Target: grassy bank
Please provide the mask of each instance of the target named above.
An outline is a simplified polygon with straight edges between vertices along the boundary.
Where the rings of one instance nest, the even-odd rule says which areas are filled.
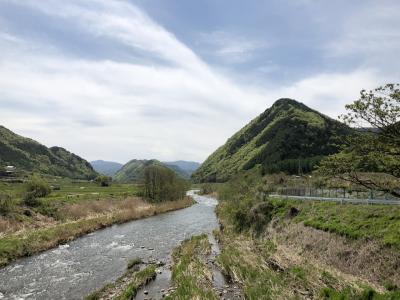
[[[330,233],[306,227],[299,223],[295,216],[290,216],[290,208],[286,210],[280,206],[272,215],[270,221],[263,224],[263,229],[258,228],[238,230],[227,212],[232,209],[228,203],[223,203],[219,206],[218,211],[223,230],[218,236],[222,245],[222,251],[218,261],[227,276],[241,283],[246,299],[376,299],[400,299],[400,292],[393,280],[398,280],[396,265],[400,258],[392,251],[385,252],[382,248],[375,248],[368,244],[363,248],[364,242],[352,244],[344,237],[335,237]],[[370,250],[370,255],[362,253]]]
[[[378,205],[342,205],[334,203],[295,203],[294,205],[301,211],[296,220],[314,228],[335,233],[354,239],[374,240],[383,245],[392,246],[400,250],[400,207],[396,206]]]
[[[138,291],[141,287],[145,285],[156,277],[156,265],[150,265],[140,270],[139,266],[141,263],[140,261],[136,261],[131,264],[129,264],[126,272],[114,282],[106,285],[101,289],[85,297],[85,300],[104,300],[108,299],[119,300],[126,300],[133,299],[136,295]]]
[[[39,198],[35,201],[35,205],[27,205],[24,200],[26,193],[26,184],[17,182],[0,182],[0,237],[11,233],[43,227],[72,220],[91,217],[100,213],[109,213],[113,211],[122,209],[126,205],[132,204],[125,199],[136,197],[139,191],[139,186],[132,184],[113,184],[109,186],[102,187],[98,183],[81,180],[73,180],[64,178],[48,177],[47,180],[51,189],[50,194],[45,197]]]
[[[172,281],[176,288],[166,299],[220,299],[212,289],[212,273],[208,266],[207,267],[206,256],[211,252],[211,247],[207,235],[203,234],[203,235],[193,237],[190,239],[183,242],[182,245],[175,249],[173,255],[174,264],[172,268]]]
[[[400,299],[400,221],[400,211],[399,207],[383,206],[376,206],[312,202],[301,202],[289,200],[264,198],[260,192],[264,190],[266,178],[261,178],[249,172],[217,188],[220,200],[217,212],[221,225],[221,230],[218,235],[222,250],[218,260],[226,275],[241,283],[245,299]]]
[[[24,256],[28,256],[51,248],[71,240],[88,233],[113,224],[125,222],[187,207],[193,204],[193,199],[187,198],[182,200],[165,202],[157,204],[149,204],[137,198],[124,199],[123,205],[118,209],[114,205],[112,210],[105,213],[100,212],[95,215],[90,215],[82,219],[74,220],[70,220],[43,228],[27,230],[21,233],[7,235],[0,239],[0,265],[3,266],[16,259]]]
[[[176,300],[193,299],[206,299],[215,300],[220,299],[212,288],[212,272],[210,268],[207,264],[207,256],[210,254],[211,248],[207,235],[204,234],[199,236],[195,236],[190,239],[185,241],[173,251],[172,284],[175,288],[170,288],[163,296],[164,299]],[[106,300],[110,299],[119,300],[123,300],[134,299],[140,287],[144,286],[148,282],[156,277],[156,267],[152,265],[140,270],[142,263],[140,259],[134,259],[128,263],[127,271],[119,278],[115,282],[108,284],[99,290],[86,297],[85,300]]]

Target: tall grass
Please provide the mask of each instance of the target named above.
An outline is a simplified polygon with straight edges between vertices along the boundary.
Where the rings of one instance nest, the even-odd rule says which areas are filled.
[[[204,234],[199,236],[195,236],[190,239],[185,241],[178,247],[174,251],[173,256],[174,264],[172,270],[172,281],[178,287],[171,295],[165,298],[170,300],[175,299],[207,299],[214,300],[219,299],[216,294],[212,289],[212,274],[207,265],[205,259],[206,255],[210,252],[211,246],[209,243],[207,235]]]

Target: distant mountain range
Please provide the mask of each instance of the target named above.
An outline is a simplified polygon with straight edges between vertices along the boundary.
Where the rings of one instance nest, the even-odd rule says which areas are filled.
[[[190,179],[191,174],[201,165],[197,162],[178,160],[180,161],[165,162],[161,162],[155,159],[147,160],[143,160],[133,159],[124,165],[116,162],[97,160],[91,162],[92,167],[98,172],[105,175],[112,177],[115,181],[122,182],[126,182],[139,181],[143,178],[144,170],[147,166],[154,165],[158,165],[167,167],[175,172],[179,176],[185,179]]]
[[[4,166],[11,165],[22,171],[35,172],[52,175],[80,179],[90,179],[95,178],[98,174],[86,160],[60,147],[53,147],[49,148],[29,138],[23,137],[0,125],[0,166]]]
[[[116,172],[120,170],[123,166],[123,164],[115,162],[101,160],[97,160],[95,161],[91,161],[90,163],[95,171],[97,171],[97,172],[111,177],[115,175]]]
[[[197,182],[219,182],[227,180],[240,171],[250,169],[257,165],[261,165],[264,173],[285,172],[291,174],[311,171],[315,165],[325,156],[338,152],[345,136],[350,134],[354,131],[342,123],[332,119],[292,99],[279,99],[268,109],[235,134],[222,146],[209,156],[207,160],[193,173],[192,178]]]
[[[158,165],[167,167],[172,170],[179,176],[186,179],[189,179],[194,170],[200,165],[196,162],[184,161],[179,161],[163,163],[157,160],[132,160],[124,165],[116,162],[97,160],[90,163],[84,159],[60,147],[53,147],[49,148],[29,138],[23,137],[0,125],[0,173],[5,170],[5,166],[14,166],[17,171],[28,172],[36,172],[44,174],[80,179],[94,179],[100,173],[111,177],[115,180],[121,182],[129,182],[142,180],[145,167],[151,165]]]
[[[189,176],[194,172],[200,167],[200,163],[191,161],[187,161],[179,160],[178,161],[166,162],[164,162],[164,164],[170,166],[174,166],[178,167],[182,170],[186,172]]]
[[[183,161],[163,163],[155,159],[147,160],[141,160],[133,159],[123,166],[113,175],[113,179],[118,182],[133,182],[142,180],[144,175],[144,171],[146,167],[153,165],[157,165],[166,167],[172,170],[180,177],[186,179],[190,179],[190,175],[197,163]],[[184,167],[185,169],[181,168],[180,166]]]

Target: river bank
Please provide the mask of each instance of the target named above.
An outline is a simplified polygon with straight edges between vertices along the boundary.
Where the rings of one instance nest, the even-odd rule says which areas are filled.
[[[400,237],[400,208],[381,205],[362,205],[330,203],[323,203],[315,201],[305,202],[283,199],[275,199],[259,196],[259,179],[243,178],[238,182],[228,182],[219,191],[219,204],[217,208],[217,214],[221,230],[215,234],[220,243],[221,252],[216,261],[227,277],[240,284],[246,299],[338,299],[348,300],[359,299],[389,300],[400,299],[399,255]]]
[[[201,234],[185,241],[173,251],[173,261],[171,281],[174,287],[171,292],[169,292],[165,295],[165,299],[171,300],[188,299],[208,299],[212,300],[223,299],[244,299],[239,286],[237,282],[230,281],[222,274],[220,268],[217,264],[216,258],[220,254],[218,244],[212,234]]]
[[[219,229],[213,232],[222,251],[213,251],[212,234],[203,234],[187,239],[174,249],[166,278],[164,274],[167,270],[163,267],[161,280],[157,278],[148,285],[139,290],[136,299],[252,299],[341,299],[345,300],[360,299],[392,300],[400,298],[399,255],[398,248],[400,236],[395,234],[400,214],[398,210],[386,206],[346,205],[313,202],[309,203],[280,199],[258,199],[250,194],[245,195],[231,194],[224,190],[224,198],[217,206]],[[213,199],[205,196],[195,196],[201,199]]]
[[[156,278],[156,264],[150,264],[142,266],[143,262],[139,259],[134,259],[128,263],[127,269],[125,273],[117,279],[114,283],[110,283],[106,285],[101,289],[91,294],[84,298],[84,300],[110,300],[114,299],[119,300],[127,300],[131,299],[136,296],[138,290]]]
[[[92,232],[60,246],[13,262],[4,268],[0,269],[0,293],[7,299],[43,300],[52,299],[81,299],[108,284],[114,282],[125,273],[128,262],[133,259],[138,258],[147,263],[162,261],[167,266],[159,268],[163,271],[154,282],[155,286],[165,279],[168,287],[169,281],[168,272],[163,270],[170,264],[169,258],[172,252],[182,241],[199,234],[212,232],[218,225],[214,211],[217,202],[211,198],[193,196],[197,203],[186,208],[114,225]]]
[[[69,207],[64,208],[72,217],[63,222],[47,225],[42,228],[30,229],[17,233],[3,236],[0,240],[0,266],[4,266],[19,258],[32,255],[55,247],[61,244],[66,243],[86,234],[109,226],[143,218],[175,210],[185,208],[193,204],[193,200],[188,197],[181,200],[152,204],[145,202],[138,197],[125,199],[112,205],[113,204],[105,205],[105,201],[99,202],[93,201],[97,208],[97,214],[88,209],[84,210],[82,204],[74,204]],[[88,205],[84,204],[87,208]]]
[[[157,265],[154,279],[140,289],[134,291],[135,299],[139,300],[150,299],[218,299],[222,298],[231,299],[243,299],[239,285],[226,279],[216,262],[220,250],[212,232],[207,231],[199,235],[194,235],[184,241],[178,246],[174,248],[167,260],[159,261],[144,262],[139,258],[134,260],[137,267],[149,264]],[[99,290],[90,295],[85,299],[120,299],[119,297],[131,282],[133,286],[137,286],[129,270],[124,275],[113,282],[107,284]],[[212,207],[216,205],[216,201],[214,197],[210,196],[193,195],[194,199],[200,203],[207,201],[212,203]],[[214,216],[214,211],[210,210],[208,211]],[[216,223],[213,229],[217,229]]]

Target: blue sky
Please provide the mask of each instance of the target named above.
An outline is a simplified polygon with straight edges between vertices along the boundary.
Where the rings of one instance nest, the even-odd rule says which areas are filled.
[[[62,146],[90,160],[101,159],[125,162],[133,158],[157,158],[163,160],[181,159],[202,161],[236,131],[267,108],[278,98],[287,97],[294,98],[334,118],[343,112],[344,105],[355,100],[362,88],[373,88],[387,82],[400,82],[400,32],[400,1],[325,1],[319,0],[277,1],[201,0],[197,1],[175,0],[72,0],[68,1],[46,0],[0,0],[0,115],[3,125],[18,133],[35,139],[49,146],[56,145]]]

